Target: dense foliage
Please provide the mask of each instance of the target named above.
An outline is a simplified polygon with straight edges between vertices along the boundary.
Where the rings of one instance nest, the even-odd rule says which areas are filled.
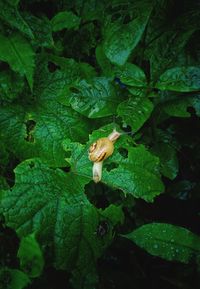
[[[200,140],[200,6],[198,1],[146,0],[113,0],[109,1],[83,0],[68,1],[22,0],[0,0],[0,191],[0,289],[72,288],[77,289],[140,288],[199,288],[200,268],[200,206],[199,202]],[[115,128],[123,134],[116,143],[113,155],[104,162],[102,182],[95,184],[92,179],[92,163],[88,158],[88,147],[98,138],[107,136]]]

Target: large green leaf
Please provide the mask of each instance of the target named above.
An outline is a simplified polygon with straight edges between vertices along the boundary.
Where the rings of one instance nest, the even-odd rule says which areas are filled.
[[[95,118],[107,116],[115,114],[117,106],[121,101],[119,93],[115,88],[111,81],[107,78],[103,77],[97,77],[90,81],[82,80],[78,81],[73,84],[69,86],[66,101],[67,104],[71,104],[72,108],[78,112],[90,118]]]
[[[13,70],[20,73],[21,75],[25,75],[29,84],[29,85],[32,90],[33,84],[33,76],[35,64],[34,65],[34,60],[35,54],[31,46],[25,38],[18,34],[14,34],[6,38],[4,35],[0,35],[0,60],[2,60],[8,63]]]
[[[136,1],[135,6],[133,10],[135,14],[135,18],[133,20],[126,24],[121,23],[121,21],[117,21],[113,22],[107,24],[104,34],[104,38],[103,47],[106,55],[109,60],[113,63],[119,65],[124,65],[127,60],[134,49],[139,42],[142,36],[152,10],[153,2],[147,1]]]
[[[149,40],[149,44],[147,45],[147,49],[145,50],[146,58],[150,61],[150,65],[151,79],[153,83],[157,82],[161,74],[169,68],[174,67],[174,63],[176,63],[178,56],[183,50],[190,38],[193,33],[194,33],[194,29],[185,30],[183,31],[179,28],[173,26],[170,30],[166,29],[166,30],[157,31],[157,35]],[[152,30],[148,33],[152,34]],[[162,24],[160,27],[164,27]],[[156,31],[157,27],[154,27]],[[157,25],[157,23],[154,24]]]
[[[120,103],[117,109],[117,111],[118,115],[122,117],[122,118],[125,123],[126,124],[130,125],[133,131],[134,132],[135,132],[140,129],[150,116],[153,109],[153,104],[147,97],[133,96],[132,97],[125,101]]]
[[[65,153],[62,148],[61,143],[66,137],[70,137],[75,140],[82,140],[87,139],[87,135],[85,133],[90,131],[89,123],[86,119],[79,115],[71,109],[59,104],[54,103],[52,109],[40,106],[40,103],[33,111],[32,107],[26,107],[26,111],[23,106],[14,105],[7,107],[2,107],[0,117],[0,134],[4,141],[12,152],[19,158],[23,160],[24,159],[32,157],[40,157],[51,165],[54,166],[64,166],[65,164],[64,157],[65,159]]]
[[[144,249],[149,253],[153,255],[161,257],[167,260],[174,260],[179,261],[184,263],[188,263],[192,258],[200,254],[200,238],[188,230],[187,229],[169,224],[161,223],[150,223],[143,226],[124,236],[134,242],[139,246]]]
[[[77,282],[84,282],[84,280],[90,280],[90,277],[95,271],[96,260],[100,257],[105,249],[113,239],[113,227],[116,223],[116,216],[119,216],[119,222],[121,222],[121,215],[117,212],[120,210],[116,206],[116,214],[112,208],[112,211],[115,217],[110,216],[95,208],[88,200],[84,192],[85,179],[72,173],[66,173],[58,169],[50,169],[38,159],[31,159],[22,163],[15,169],[16,179],[14,187],[5,193],[1,203],[1,211],[5,215],[6,224],[10,227],[15,229],[21,238],[33,232],[37,232],[38,239],[41,244],[54,250],[53,261],[56,267],[60,269],[74,270],[75,277],[79,276]],[[108,230],[102,235],[99,234],[99,227],[102,222],[108,222]]]
[[[15,4],[17,4],[17,1],[13,1],[11,2],[15,2],[11,4],[7,0],[3,1],[0,1],[0,20],[1,18],[4,22],[17,29],[21,32],[23,33],[30,38],[33,39],[34,37],[30,27],[29,26],[24,20],[20,14]],[[15,5],[12,5],[13,4]]]
[[[114,188],[122,190],[125,194],[130,194],[137,198],[142,198],[148,202],[152,202],[155,196],[156,196],[163,192],[164,187],[160,178],[159,169],[159,159],[151,154],[143,145],[132,147],[131,139],[124,135],[122,135],[115,145],[115,150],[113,155],[108,159],[104,163],[102,182]],[[64,147],[66,151],[71,151],[71,157],[67,159],[67,160],[71,167],[71,171],[75,174],[83,177],[89,182],[92,178],[92,164],[88,158],[88,151],[89,145],[99,138],[104,137],[111,133],[113,127],[109,125],[96,131],[94,131],[90,137],[90,141],[85,146],[78,143],[71,143],[69,139],[64,141]],[[123,156],[123,150],[128,151],[128,157]]]
[[[80,22],[80,18],[75,15],[75,14],[70,11],[63,11],[65,12],[60,12],[54,16],[51,20],[52,28],[54,32],[62,30],[66,28],[67,29],[74,29],[74,30],[78,29]]]
[[[158,80],[160,75],[167,69],[175,66],[186,65],[190,65],[188,61],[190,57],[186,46],[195,30],[199,25],[197,18],[199,18],[198,8],[196,7],[195,11],[189,11],[192,7],[192,5],[187,7],[187,13],[178,13],[175,18],[171,15],[174,15],[174,9],[176,9],[176,4],[172,1],[161,0],[163,1],[156,1],[155,9],[153,10],[147,26],[145,35],[144,44],[145,50],[141,49],[140,57],[144,58],[150,62],[150,67],[151,79],[154,83]],[[192,49],[192,55],[196,54],[195,53],[195,49]],[[181,56],[185,54],[184,58]],[[196,59],[194,63],[198,62]],[[191,23],[188,25],[186,24]]]
[[[158,83],[157,81],[156,88],[163,90],[168,90],[184,92],[189,92],[193,91],[200,90],[200,68],[198,67],[175,67],[170,69],[169,69],[163,73],[160,77]]]
[[[66,86],[70,81],[67,74],[60,71],[53,73],[49,73],[47,69],[42,68],[40,63],[40,70],[37,71],[37,76],[35,79],[34,94],[34,98],[29,100],[31,105],[25,105],[13,104],[8,106],[0,107],[0,134],[5,144],[18,158],[22,160],[33,157],[40,157],[52,166],[63,166],[66,164],[64,160],[65,154],[61,144],[64,138],[68,137],[75,141],[83,142],[87,140],[87,137],[92,128],[92,126],[87,119],[70,108],[60,104],[57,100],[64,91]]]

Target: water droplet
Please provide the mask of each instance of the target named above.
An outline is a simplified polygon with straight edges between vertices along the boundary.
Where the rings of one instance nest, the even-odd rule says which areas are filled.
[[[155,243],[153,247],[156,249],[158,248],[158,245],[156,244]]]

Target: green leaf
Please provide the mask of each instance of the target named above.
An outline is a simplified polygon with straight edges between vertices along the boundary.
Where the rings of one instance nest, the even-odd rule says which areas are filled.
[[[143,226],[124,236],[134,242],[139,246],[144,249],[149,253],[153,255],[158,256],[165,259],[170,261],[175,260],[180,262],[187,263],[194,257],[200,254],[200,238],[188,230],[187,229],[169,224],[161,223],[150,223]]]
[[[120,102],[120,97],[114,86],[111,81],[107,78],[101,77],[97,77],[90,81],[82,80],[78,81],[73,84],[69,86],[67,97],[68,99],[66,103],[71,104],[72,108],[78,112],[90,118],[97,118],[111,115],[115,114],[117,106]]]
[[[16,6],[17,2],[16,4],[17,1],[13,1],[16,3],[8,3],[8,1],[0,1],[0,20],[1,18],[4,22],[17,29],[21,32],[23,33],[30,38],[33,39],[34,37],[30,27],[29,26],[24,20],[20,14]]]
[[[51,20],[53,32],[54,31],[56,32],[64,29],[72,29],[77,30],[79,26],[80,22],[80,18],[76,16],[73,12],[69,11],[63,11],[65,12],[60,12],[54,16]]]
[[[163,90],[169,90],[183,92],[190,92],[198,90],[200,90],[200,68],[198,67],[176,67],[169,69],[166,71],[161,75],[159,80],[156,85],[156,88]]]
[[[130,147],[128,150],[128,158],[117,162],[117,157],[115,157],[113,161],[118,164],[118,167],[111,170],[110,172],[106,171],[104,175],[103,181],[107,184],[115,188],[121,189],[126,194],[128,193],[132,195],[137,198],[141,198],[148,202],[152,202],[155,197],[164,191],[164,187],[159,174],[159,162],[158,158],[154,157],[151,153],[147,151],[143,145],[134,148]]]
[[[6,180],[3,176],[0,175],[0,190],[4,190],[9,189],[9,186]],[[0,193],[0,200],[1,198],[1,191]]]
[[[90,0],[84,1],[76,0],[72,2],[75,3],[75,7],[76,11],[84,21],[85,22],[90,22],[97,19],[100,20],[102,20],[103,15],[106,4],[108,4],[105,0],[99,1]]]
[[[9,3],[15,6],[17,6],[20,1],[21,0],[8,0]]]
[[[32,44],[35,45],[42,47],[52,48],[54,44],[53,38],[52,35],[52,28],[50,20],[46,17],[42,17],[40,18],[30,14],[24,14],[24,18],[28,24],[31,29],[34,36],[34,39],[32,40]]]
[[[0,100],[10,102],[18,96],[22,91],[24,87],[24,82],[23,78],[19,75],[11,71],[2,71],[4,72],[0,72]]]
[[[138,131],[149,118],[153,109],[153,106],[152,102],[146,97],[134,96],[125,101],[120,103],[117,109],[117,114],[123,118],[124,123],[130,125],[133,132],[134,132]]]
[[[112,23],[108,23],[105,32],[103,45],[104,51],[108,59],[113,63],[119,65],[124,65],[128,59],[130,55],[141,39],[150,15],[152,10],[152,4],[148,1],[137,1],[134,8],[136,16],[135,19],[126,24],[122,24],[121,22],[117,21]]]
[[[120,223],[121,224],[125,223],[124,222],[124,218],[125,218],[122,208],[120,206],[116,206],[112,204],[108,207],[103,211],[102,210],[102,215],[111,221],[112,225],[114,225],[114,226]]]
[[[87,63],[83,62],[76,62],[74,59],[70,58],[60,57],[52,54],[48,54],[47,57],[47,59],[60,67],[62,72],[66,73],[66,78],[68,78],[68,83],[73,83],[74,80],[77,80],[77,78],[81,78],[88,79],[92,78],[96,76],[96,72],[94,68],[94,67]]]
[[[69,107],[64,106],[58,102],[59,98],[65,91],[65,86],[72,80],[68,78],[68,74],[58,71],[51,73],[40,64],[40,69],[37,70],[33,94],[34,98],[29,100],[31,105],[17,104],[13,104],[8,106],[0,107],[0,135],[6,145],[14,154],[18,159],[22,160],[33,157],[41,157],[42,160],[47,162],[50,166],[65,166],[66,164],[64,159],[66,156],[61,144],[64,139],[68,137],[75,141],[83,142],[87,140],[88,135],[92,128],[91,123],[83,116],[82,116]],[[71,73],[73,69],[71,65]],[[70,76],[73,77],[73,72]]]
[[[27,273],[29,277],[33,278],[37,277],[41,275],[43,269],[44,263],[43,255],[40,247],[35,237],[34,233],[22,238],[20,242],[19,250],[18,251],[17,256],[20,260],[20,267],[23,271]]]
[[[161,74],[169,68],[174,67],[174,63],[176,63],[178,56],[183,50],[189,40],[191,36],[194,32],[194,29],[191,29],[182,31],[182,27],[173,27],[167,31],[167,29],[163,30],[158,30],[157,23],[155,23],[156,27],[153,28],[157,32],[156,35],[152,36],[152,31],[149,32],[151,36],[147,44],[147,48],[145,51],[146,58],[149,59],[150,63],[151,79],[153,83],[157,82]],[[163,23],[159,26],[163,28]]]
[[[12,36],[6,37],[2,35],[0,35],[0,44],[1,42],[0,51],[0,60],[2,60],[8,63],[12,69],[13,70],[20,73],[21,75],[25,75],[29,84],[29,85],[32,90],[33,84],[33,76],[35,64],[34,65],[34,60],[35,54],[27,40],[20,35],[18,34],[13,34]]]
[[[26,287],[31,282],[27,275],[21,271],[16,269],[3,268],[1,269],[0,270],[0,285],[2,285],[4,286],[0,288],[7,289],[22,289]]]
[[[24,111],[24,107],[16,105],[13,105],[9,107],[2,107],[0,110],[0,134],[4,141],[12,152],[19,158],[22,160],[32,157],[40,157],[45,161],[52,166],[65,166],[65,153],[61,145],[62,141],[66,138],[66,136],[70,137],[74,140],[78,140],[82,141],[86,139],[91,128],[88,121],[71,109],[59,104],[54,103],[52,107],[47,109],[45,106],[37,107],[33,111],[31,107]]]
[[[159,157],[160,161],[161,169],[161,173],[166,177],[167,177],[172,180],[177,176],[179,168],[178,160],[176,154],[176,150],[171,145],[166,143],[162,143],[158,142],[153,148],[153,152]]]
[[[165,189],[160,178],[159,169],[159,159],[151,154],[143,145],[133,147],[128,143],[133,141],[123,134],[118,141],[116,141],[114,154],[106,160],[104,162],[102,178],[102,182],[115,189],[121,189],[126,194],[130,194],[137,198],[142,198],[148,202],[152,202],[155,196],[159,195]],[[71,157],[67,159],[67,160],[71,167],[71,172],[75,174],[83,177],[89,182],[92,178],[92,164],[88,157],[87,151],[90,145],[96,140],[101,137],[105,137],[111,133],[112,126],[108,125],[96,131],[94,131],[90,137],[90,141],[84,146],[77,143],[71,143],[70,140],[65,140],[63,143],[65,151],[71,151]],[[119,153],[124,150],[129,152],[127,158]],[[114,168],[110,169],[108,165],[114,165]]]
[[[134,64],[130,63],[126,63],[123,67],[116,69],[116,73],[118,78],[120,78],[120,81],[125,84],[131,86],[139,87],[143,87],[147,86],[147,82],[145,74],[142,69]]]
[[[102,45],[98,45],[96,48],[95,52],[96,56],[96,59],[104,75],[108,77],[114,77],[114,73],[113,66],[110,62],[106,56],[104,52],[103,47]]]
[[[197,116],[200,116],[200,96],[198,95],[196,96],[187,96],[189,97],[183,96],[179,96],[175,99],[170,101],[165,102],[162,107],[163,107],[163,109],[168,115],[176,117],[190,117],[191,115],[191,114],[188,110],[189,107],[193,107],[195,109]]]
[[[82,282],[90,276],[95,270],[96,262],[113,239],[113,226],[109,219],[108,214],[104,217],[102,212],[97,209],[88,201],[87,197],[84,193],[85,178],[78,177],[71,173],[66,173],[59,169],[50,169],[38,159],[30,159],[20,164],[15,170],[16,180],[13,188],[4,194],[1,204],[1,211],[4,214],[7,226],[15,229],[19,236],[23,237],[36,231],[39,242],[44,246],[48,246],[49,250],[53,250],[53,260],[56,268],[71,271],[78,272],[79,276],[78,282]],[[102,236],[98,234],[99,226],[102,221],[108,222],[109,226],[109,230]]]

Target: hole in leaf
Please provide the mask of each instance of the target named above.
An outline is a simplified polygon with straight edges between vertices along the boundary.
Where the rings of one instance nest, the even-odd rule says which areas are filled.
[[[130,15],[126,15],[123,20],[123,24],[128,24],[131,20],[131,19]]]
[[[106,208],[109,204],[109,203],[106,196],[106,192],[111,190],[110,189],[110,188],[101,182],[100,182],[96,184],[92,180],[90,183],[85,186],[85,194],[86,194],[88,199],[92,204],[98,208]]]
[[[80,93],[80,90],[75,87],[70,87],[70,89],[69,90],[73,93],[77,94]]]
[[[109,172],[114,169],[118,167],[119,165],[113,162],[111,163],[105,163],[104,166],[108,172]]]
[[[121,156],[125,157],[126,159],[128,156],[128,150],[124,148],[119,148],[119,150],[118,150]]]
[[[71,168],[66,166],[67,167],[60,167],[60,168],[62,171],[67,173],[70,172]]]
[[[56,71],[56,70],[60,68],[59,66],[54,63],[49,61],[48,64],[48,69],[50,73],[52,73]]]
[[[32,169],[35,165],[32,161],[29,165],[30,168]]]
[[[26,128],[26,137],[24,139],[28,142],[29,142],[33,143],[34,141],[33,131],[35,127],[36,123],[34,120],[29,120],[25,122]]]

